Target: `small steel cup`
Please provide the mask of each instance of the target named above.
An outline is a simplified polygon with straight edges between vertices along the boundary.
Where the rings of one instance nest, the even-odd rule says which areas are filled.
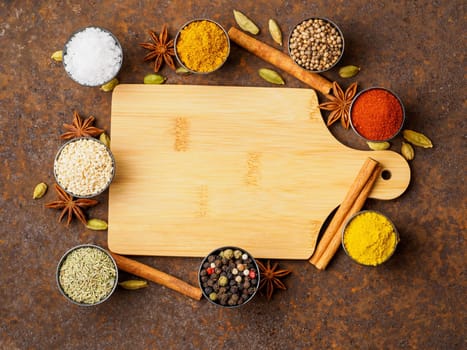
[[[260,281],[260,273],[259,268],[253,256],[242,248],[235,247],[229,246],[218,248],[209,253],[202,261],[199,268],[198,273],[198,280],[203,296],[211,303],[215,305],[227,308],[237,308],[242,306],[246,304],[252,300],[257,293],[259,287]],[[248,255],[252,260],[254,267],[256,271],[256,276],[257,282],[255,286],[255,292],[245,301],[239,305],[223,305],[218,302],[214,301],[210,299],[209,295],[207,295],[203,287],[203,283],[201,279],[201,272],[203,269],[203,265],[207,262],[210,255],[218,255],[222,251],[227,250],[225,249],[239,250]]]
[[[78,198],[91,198],[99,195],[107,190],[112,182],[115,176],[116,168],[116,163],[113,154],[109,148],[104,144],[96,138],[88,137],[79,137],[70,140],[63,144],[59,149],[54,159],[54,177],[57,184],[66,192],[72,196]],[[71,143],[78,141],[83,139],[87,139],[93,142],[97,142],[105,147],[112,161],[112,173],[108,183],[99,191],[95,193],[88,195],[80,195],[69,191],[59,182],[56,171],[55,164],[60,155],[64,148]]]
[[[123,50],[121,45],[116,36],[107,29],[95,26],[90,26],[79,29],[75,32],[69,37],[64,46],[63,51],[63,59],[62,63],[65,71],[70,78],[77,83],[83,86],[90,87],[94,87],[103,85],[109,82],[117,76],[123,64]],[[121,58],[116,73],[111,76],[107,77],[101,82],[94,84],[88,84],[85,82],[78,81],[67,68],[67,56],[68,46],[72,38],[73,38],[78,34],[84,31],[89,28],[94,28],[102,31],[109,34],[115,41],[115,45],[120,52]]]
[[[194,74],[207,74],[212,73],[220,69],[228,59],[230,52],[230,40],[227,31],[217,22],[213,20],[204,18],[199,18],[188,21],[182,26],[178,31],[175,37],[174,44],[174,49],[176,58],[179,64],[188,71]],[[193,22],[198,22],[201,21],[208,21],[213,23],[217,25],[224,33],[227,42],[228,48],[227,53],[222,63],[218,66],[212,70],[207,72],[202,72],[196,71],[186,66],[180,57],[177,50],[177,44],[179,40],[180,35],[183,29]]]
[[[307,18],[296,24],[290,33],[288,39],[288,51],[289,55],[293,61],[295,63],[302,68],[311,72],[316,73],[321,73],[327,71],[331,69],[337,65],[341,59],[344,53],[345,46],[344,37],[342,32],[338,26],[331,20],[327,18],[323,17],[310,17],[312,18]],[[315,19],[322,20],[329,23],[330,24],[337,30],[342,41],[342,45],[341,52],[338,58],[331,66],[327,68],[322,70],[318,70],[308,69],[304,67],[297,62],[292,54],[290,46],[291,42],[290,41],[292,37],[292,34],[296,27],[297,27],[304,22],[309,20],[313,20]]]
[[[90,244],[83,244],[74,247],[68,250],[62,257],[59,262],[57,266],[56,273],[56,281],[58,288],[60,292],[66,299],[75,304],[81,306],[94,306],[102,303],[106,301],[114,292],[118,284],[118,270],[117,265],[110,253],[101,247],[96,245]],[[60,271],[63,263],[70,253],[76,250],[83,248],[90,248],[97,249],[105,253],[111,260],[115,269],[115,281],[113,286],[109,293],[103,298],[97,302],[92,304],[82,303],[78,302],[74,300],[66,294],[60,282]]]
[[[400,240],[399,234],[393,222],[385,215],[377,211],[373,210],[365,210],[358,212],[351,216],[346,222],[342,230],[341,236],[342,246],[346,254],[355,262],[361,265],[366,266],[378,266],[389,260],[393,255],[396,250],[398,244]],[[394,233],[396,237],[395,244],[391,252],[384,260],[375,265],[368,265],[358,261],[350,254],[345,245],[344,239],[346,230],[351,221],[360,215],[369,212],[373,212],[386,218],[392,226]]]

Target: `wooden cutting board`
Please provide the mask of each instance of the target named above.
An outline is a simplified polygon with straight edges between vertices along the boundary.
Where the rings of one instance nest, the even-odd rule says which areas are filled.
[[[392,199],[402,194],[409,184],[410,170],[406,161],[397,153],[390,151],[359,151],[344,146],[331,135],[321,117],[316,94],[310,89],[166,85],[119,85],[113,92],[111,122],[111,147],[116,160],[116,176],[109,190],[109,214],[108,245],[113,252],[132,255],[188,256],[204,256],[212,250],[225,245],[239,246],[259,258],[292,259],[307,259],[312,255],[320,228],[327,217],[340,203],[366,158],[370,156],[382,164],[389,179],[379,178],[370,196],[379,199]]]

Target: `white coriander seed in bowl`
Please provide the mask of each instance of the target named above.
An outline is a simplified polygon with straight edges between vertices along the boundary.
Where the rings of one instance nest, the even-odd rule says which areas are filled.
[[[83,137],[73,139],[64,144],[59,150],[55,158],[54,165],[54,174],[58,185],[71,195],[76,197],[83,198],[93,197],[105,191],[109,186],[115,174],[115,162],[112,153],[103,143],[96,139],[92,138]]]
[[[304,69],[317,73],[323,72],[332,69],[340,60],[344,51],[344,38],[342,32],[336,24],[327,18],[316,17],[307,19],[296,25],[290,34],[288,44],[289,54],[293,61]]]

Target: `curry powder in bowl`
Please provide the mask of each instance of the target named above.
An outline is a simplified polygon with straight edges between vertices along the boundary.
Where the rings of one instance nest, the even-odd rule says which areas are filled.
[[[183,25],[176,35],[174,44],[176,57],[180,64],[185,68],[193,73],[207,74],[216,71],[224,64],[228,57],[230,52],[230,41],[226,31],[221,25],[214,21],[206,19],[195,19]]]
[[[348,256],[358,263],[367,266],[376,266],[381,264],[388,260],[393,254],[399,241],[399,235],[392,221],[384,215],[376,211],[370,211],[366,210],[357,213],[350,218],[345,225],[342,234],[342,244],[344,249]]]

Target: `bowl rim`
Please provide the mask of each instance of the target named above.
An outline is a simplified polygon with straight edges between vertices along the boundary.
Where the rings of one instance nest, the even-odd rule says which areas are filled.
[[[204,75],[215,72],[221,68],[225,63],[230,55],[231,44],[229,36],[225,28],[221,24],[214,20],[207,18],[195,18],[184,23],[178,30],[175,36],[174,41],[174,51],[176,59],[181,66],[191,73],[195,74]],[[193,70],[186,66],[181,59],[178,54],[177,49],[177,44],[181,32],[185,27],[194,22],[199,22],[202,21],[207,21],[211,22],[215,24],[223,31],[227,41],[227,53],[224,59],[221,64],[214,69],[210,71],[206,72],[201,72]]]
[[[64,253],[60,259],[56,269],[56,282],[59,290],[62,295],[69,301],[77,305],[87,307],[91,306],[95,306],[104,302],[109,299],[111,295],[115,292],[118,284],[118,267],[114,259],[110,253],[105,249],[97,245],[93,244],[80,244],[69,249]],[[69,254],[74,251],[83,248],[91,248],[98,249],[105,253],[111,260],[115,269],[115,281],[113,286],[110,292],[103,298],[97,302],[92,304],[81,303],[74,300],[65,293],[61,285],[59,277],[61,267],[64,261]]]
[[[307,71],[314,73],[322,73],[330,70],[336,66],[341,60],[344,54],[345,46],[345,39],[343,33],[338,25],[332,20],[326,17],[316,16],[305,18],[293,26],[289,34],[287,42],[287,48],[289,56],[294,63],[301,68]],[[295,28],[304,22],[312,19],[316,19],[323,20],[331,24],[338,32],[342,40],[342,47],[341,52],[337,60],[333,64],[333,65],[328,68],[321,70],[316,70],[308,69],[297,63],[293,57],[291,53],[290,45],[290,41]]]
[[[370,267],[376,267],[388,261],[394,254],[400,241],[400,236],[398,231],[393,221],[386,215],[381,212],[376,210],[372,210],[368,209],[369,210],[362,210],[355,213],[348,218],[345,222],[342,229],[341,234],[341,244],[346,254],[351,260],[360,265]],[[386,219],[391,225],[393,229],[396,239],[394,246],[390,254],[384,260],[380,262],[375,265],[370,265],[362,263],[357,260],[349,254],[346,247],[344,242],[345,232],[347,227],[353,219],[360,215],[368,212],[372,212],[382,216],[386,218]]]
[[[56,154],[54,159],[53,172],[55,181],[60,188],[70,195],[76,198],[92,198],[97,196],[101,194],[107,190],[110,186],[115,176],[116,170],[116,163],[115,158],[112,152],[109,147],[107,147],[104,143],[97,139],[93,137],[77,137],[69,140],[62,144],[58,150]],[[112,161],[112,174],[110,178],[108,183],[105,185],[101,191],[88,195],[78,195],[64,188],[64,187],[58,180],[55,165],[56,162],[64,148],[69,144],[84,139],[89,140],[97,142],[105,147]]]
[[[93,25],[82,27],[73,32],[68,38],[63,46],[62,63],[64,69],[69,78],[80,85],[86,87],[96,87],[101,86],[106,84],[112,80],[117,77],[123,65],[124,54],[123,53],[123,48],[117,37],[109,30],[105,28],[99,26]],[[101,83],[95,84],[91,84],[83,83],[75,79],[67,69],[66,67],[65,60],[68,45],[72,38],[81,32],[89,28],[93,28],[98,29],[109,34],[115,41],[116,46],[118,47],[121,53],[121,58],[117,72],[109,79]]]
[[[398,95],[392,90],[388,88],[380,86],[373,86],[364,89],[356,94],[351,103],[349,109],[349,121],[352,129],[358,136],[362,138],[366,141],[373,142],[384,142],[389,141],[395,138],[402,130],[404,126],[406,119],[406,113],[404,105],[402,101]],[[395,97],[398,101],[402,109],[402,119],[401,124],[399,128],[393,135],[388,138],[381,140],[375,140],[369,139],[359,133],[355,127],[353,123],[352,116],[352,111],[354,104],[361,95],[371,90],[382,90],[386,91]]]
[[[250,302],[256,295],[259,289],[260,282],[261,278],[261,274],[257,263],[255,258],[246,250],[242,248],[236,246],[230,245],[226,245],[228,246],[223,246],[213,250],[206,255],[202,260],[199,266],[198,271],[198,283],[204,297],[212,304],[225,308],[238,308],[243,306]],[[203,265],[207,260],[210,255],[216,254],[221,251],[226,249],[239,250],[251,257],[256,269],[257,273],[257,280],[256,289],[254,293],[243,303],[239,305],[223,305],[212,300],[206,294],[202,285],[200,273],[203,268]]]

